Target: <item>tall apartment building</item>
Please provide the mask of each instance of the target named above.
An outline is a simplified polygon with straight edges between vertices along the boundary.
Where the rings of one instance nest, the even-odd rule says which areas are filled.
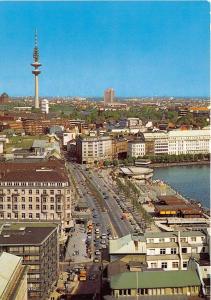
[[[208,235],[206,231],[189,231],[177,232],[147,232],[143,235],[137,236],[128,235],[121,238],[109,241],[109,247],[110,261],[114,261],[120,259],[123,261],[130,261],[135,260],[143,263],[147,263],[148,268],[161,268],[168,271],[171,270],[183,270],[187,269],[187,265],[190,257],[194,257],[200,262],[204,260],[209,261],[209,248]]]
[[[95,162],[103,161],[107,159],[112,159],[112,138],[108,136],[89,136],[83,137],[81,136],[77,138],[76,143],[76,152],[77,162],[84,164],[92,164]]]
[[[49,101],[46,99],[42,99],[41,102],[41,112],[45,114],[48,114],[49,112]]]
[[[45,223],[23,223],[19,222],[17,223],[3,223],[0,227],[0,252],[7,252],[22,257],[22,264],[28,267],[27,281],[28,299],[31,300],[43,300],[47,298],[52,288],[52,284],[56,282],[58,275],[58,228],[57,224]],[[23,297],[18,300],[25,300]],[[9,297],[4,300],[10,299]],[[24,289],[25,291],[25,284]]]
[[[64,163],[61,161],[47,161],[49,162],[35,163],[0,163],[0,220],[52,220],[61,222],[63,229],[69,228],[71,219],[71,195],[69,179],[66,172]]]
[[[26,300],[28,299],[27,292],[27,266],[23,266],[22,263],[23,259],[20,257],[4,252],[1,252],[3,253],[0,253],[0,299],[3,300]]]
[[[107,104],[112,104],[114,101],[115,93],[113,88],[109,88],[105,90],[104,93],[104,102],[105,106]]]

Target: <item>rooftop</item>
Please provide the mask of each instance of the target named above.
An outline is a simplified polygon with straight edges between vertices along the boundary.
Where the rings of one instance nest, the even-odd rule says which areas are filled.
[[[112,289],[125,289],[129,288],[133,289],[142,288],[157,288],[176,287],[197,286],[201,286],[200,280],[197,275],[196,271],[189,270],[187,271],[182,271],[154,271],[132,272],[125,272],[111,277],[111,282],[110,284]]]
[[[43,182],[41,181],[48,182],[68,182],[68,177],[66,173],[65,167],[63,163],[58,161],[46,161],[48,162],[32,163],[0,163],[0,176],[1,182],[16,182],[14,181],[23,182]]]
[[[38,245],[42,243],[47,237],[47,236],[53,232],[58,225],[55,223],[12,223],[8,226],[6,226],[10,224],[5,223],[1,226],[0,231],[0,245]]]

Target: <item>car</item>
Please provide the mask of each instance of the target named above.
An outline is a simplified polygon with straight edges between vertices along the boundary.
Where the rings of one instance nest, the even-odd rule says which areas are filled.
[[[98,250],[95,250],[95,255],[100,255],[100,250],[96,249]]]
[[[101,240],[101,243],[102,245],[107,243],[106,242],[105,240]]]
[[[99,263],[100,261],[99,257],[95,257],[94,260],[95,263]]]
[[[107,235],[106,233],[102,233],[101,237],[102,239],[106,239]]]

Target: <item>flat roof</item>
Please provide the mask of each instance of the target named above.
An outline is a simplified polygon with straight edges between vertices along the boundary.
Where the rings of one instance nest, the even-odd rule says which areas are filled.
[[[42,243],[55,229],[58,225],[59,224],[47,223],[14,223],[9,226],[2,225],[1,229],[0,240],[0,245],[38,245]]]

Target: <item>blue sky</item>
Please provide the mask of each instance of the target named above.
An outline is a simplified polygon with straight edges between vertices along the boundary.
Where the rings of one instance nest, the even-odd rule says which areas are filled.
[[[25,95],[34,95],[34,86],[31,63],[34,43],[34,29],[38,28],[40,55],[40,61],[43,65],[40,77],[40,95],[45,96],[102,96],[105,88],[114,87],[117,96],[154,96],[158,95],[177,96],[209,96],[209,2],[174,2],[170,1],[156,2],[85,2],[0,2],[0,93],[5,92],[12,96]]]

